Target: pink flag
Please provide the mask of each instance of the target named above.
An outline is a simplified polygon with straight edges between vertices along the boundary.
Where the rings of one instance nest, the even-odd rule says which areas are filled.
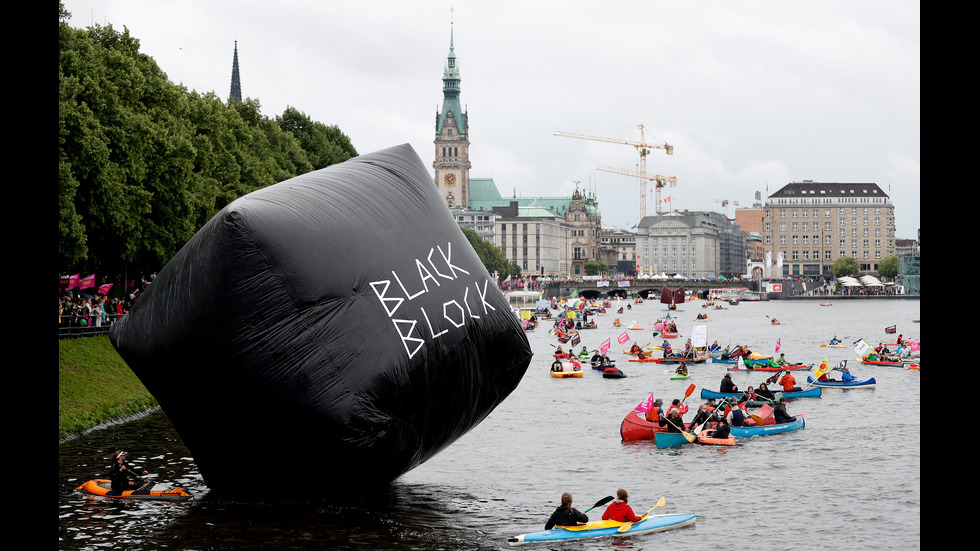
[[[608,338],[606,340],[602,342],[599,349],[601,354],[606,354],[606,353],[611,347],[611,340],[612,339]]]
[[[81,289],[90,288],[95,286],[95,275],[94,273],[90,275],[83,278],[79,280],[78,284],[78,288]]]
[[[654,403],[654,395],[652,392],[646,399],[641,402],[634,408],[634,412],[638,414],[642,414],[647,412],[653,407]]]
[[[107,284],[104,284],[98,287],[98,293],[105,295],[107,295],[113,284],[111,283]]]
[[[920,350],[920,344],[919,339],[916,339],[909,341],[909,347],[910,351],[914,352]]]
[[[67,289],[70,290],[74,288],[78,287],[79,281],[79,274],[76,273],[76,274],[69,276],[69,281]]]
[[[775,348],[775,352],[779,352],[781,344],[781,339],[778,338],[777,341]]]
[[[629,337],[628,332],[624,331],[618,338],[618,342],[619,344],[623,344],[629,341]]]

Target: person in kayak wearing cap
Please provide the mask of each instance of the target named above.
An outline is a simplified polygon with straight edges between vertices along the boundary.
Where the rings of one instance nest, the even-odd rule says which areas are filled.
[[[118,449],[112,456],[112,463],[110,467],[108,476],[111,482],[111,490],[114,492],[121,492],[139,487],[131,481],[130,478],[136,481],[141,481],[140,475],[136,474],[126,460],[127,452]],[[142,472],[143,475],[149,474],[145,469]]]
[[[786,408],[786,400],[784,397],[780,397],[778,401],[778,405],[774,411],[775,423],[781,423],[797,421],[795,416],[790,416]]]
[[[572,507],[573,498],[571,494],[566,492],[561,495],[561,504],[552,514],[545,526],[545,530],[549,530],[556,526],[575,526],[579,523],[584,523],[588,522],[588,516]]]
[[[659,419],[665,415],[662,408],[663,399],[657,398],[651,408],[645,414],[645,419],[649,421],[659,422]]]
[[[616,495],[616,499],[608,505],[602,516],[602,520],[611,520],[621,522],[638,522],[643,518],[636,515],[633,510],[628,504],[628,492],[624,489],[618,489]]]
[[[659,425],[666,428],[666,432],[673,433],[679,433],[684,431],[685,424],[682,419],[680,410],[676,408],[671,408],[666,416],[660,416]]]

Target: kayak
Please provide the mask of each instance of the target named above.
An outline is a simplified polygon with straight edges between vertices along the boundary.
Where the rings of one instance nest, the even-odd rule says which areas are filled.
[[[633,523],[629,530],[619,532],[620,527],[628,523],[610,520],[591,521],[582,525],[566,527],[557,527],[553,529],[533,532],[508,538],[508,545],[513,546],[518,546],[536,542],[560,541],[615,536],[632,536],[659,532],[691,525],[695,523],[697,515],[689,512],[689,514],[667,514],[650,516],[645,514],[643,520]]]
[[[680,357],[654,358],[657,363],[677,363],[681,362],[690,363],[705,363],[710,357],[710,355],[706,355],[702,356],[690,357],[686,358]]]
[[[874,387],[877,381],[873,377],[865,380],[848,382],[838,381],[817,381],[811,376],[807,376],[807,382],[822,387],[839,387],[843,388],[866,387]]]
[[[617,368],[615,367],[607,367],[603,372],[602,377],[608,379],[616,379],[625,378],[626,374]]]
[[[862,364],[871,365],[902,366],[904,362],[898,361],[870,361],[861,359],[863,360],[860,360]]]
[[[804,397],[821,397],[821,391],[820,387],[814,386],[814,387],[806,390],[785,392],[786,391],[777,391],[782,394],[782,396],[787,398]],[[702,388],[701,393],[701,399],[715,398],[715,399],[731,397],[739,398],[744,394],[743,392],[725,393],[710,390]]]
[[[754,366],[747,364],[745,368],[733,367],[728,368],[729,371],[766,371],[770,372],[800,370],[809,370],[812,366],[800,363],[801,364],[790,364],[782,366]]]
[[[642,358],[632,358],[627,361],[631,362],[654,362],[659,363],[657,358],[649,357],[646,357]]]
[[[161,483],[149,482],[134,490],[128,490],[118,493],[111,491],[111,481],[107,479],[94,479],[86,482],[76,488],[77,491],[99,496],[120,498],[124,499],[147,500],[186,501],[193,497],[191,493],[181,487],[172,487]]]
[[[656,435],[656,445],[658,449],[680,446],[689,442],[683,433],[669,432],[663,432]]]
[[[847,346],[848,345],[840,344],[832,344],[834,345],[828,344],[823,344],[819,345],[822,347],[841,348],[846,348]]]
[[[796,416],[796,420],[791,422],[760,425],[745,425],[740,427],[730,426],[730,435],[741,438],[766,435],[795,430],[802,429],[805,425],[805,421],[802,414]]]
[[[690,373],[685,374],[681,374],[675,373],[671,375],[670,379],[673,380],[687,379],[690,377]]]
[[[632,440],[655,439],[657,434],[666,432],[666,427],[662,427],[657,423],[647,420],[632,409],[624,418],[621,424],[621,436],[622,440]]]
[[[698,433],[696,442],[708,445],[734,445],[736,441],[735,437],[731,434],[726,438],[713,438],[714,429],[706,429],[699,434]]]
[[[582,369],[577,371],[551,371],[551,376],[555,378],[583,378],[583,373]]]

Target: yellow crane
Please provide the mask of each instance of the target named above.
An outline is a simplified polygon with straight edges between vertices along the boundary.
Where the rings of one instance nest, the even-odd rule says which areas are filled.
[[[610,167],[600,167],[596,169],[603,171],[637,177],[655,182],[655,189],[656,213],[661,214],[661,197],[660,190],[670,184],[675,186],[678,178],[659,175],[648,175],[644,176],[639,174],[638,172]],[[645,216],[645,212],[641,211],[641,217]],[[644,193],[643,189],[644,185],[640,193]]]
[[[640,155],[639,170],[636,175],[640,180],[640,219],[646,216],[646,180],[657,180],[656,194],[657,201],[656,212],[660,214],[660,190],[662,182],[655,177],[648,177],[646,171],[646,157],[651,149],[664,149],[669,156],[673,154],[673,147],[665,142],[661,144],[646,144],[644,125],[638,125],[641,135],[640,142],[613,138],[600,137],[561,131],[555,131],[554,135],[558,136],[629,145],[637,149]],[[629,173],[619,172],[625,174]]]

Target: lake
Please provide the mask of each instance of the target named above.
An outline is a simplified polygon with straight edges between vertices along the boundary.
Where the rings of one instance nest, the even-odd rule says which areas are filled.
[[[733,447],[688,445],[659,451],[653,441],[621,441],[619,427],[624,416],[652,392],[668,403],[695,383],[686,422],[694,415],[701,388],[717,390],[728,364],[690,364],[690,380],[669,380],[671,368],[656,363],[628,363],[616,339],[624,332],[640,344],[663,342],[652,336],[652,323],[668,313],[664,305],[648,301],[624,312],[594,316],[598,329],[582,331],[583,344],[594,350],[605,338],[612,338],[611,355],[628,377],[608,380],[589,368],[581,379],[556,379],[548,375],[556,338],[548,334],[549,321],[527,334],[535,355],[520,385],[486,420],[436,456],[394,482],[386,493],[290,503],[236,502],[212,498],[190,454],[162,411],[92,431],[59,446],[59,550],[243,550],[280,549],[503,550],[508,537],[541,529],[565,491],[573,494],[575,507],[583,511],[621,486],[629,491],[631,507],[640,515],[665,496],[666,506],[655,513],[697,513],[697,522],[692,527],[642,536],[526,546],[530,549],[614,550],[695,549],[735,545],[759,549],[915,549],[920,547],[920,370],[859,364],[852,343],[861,337],[874,345],[895,341],[883,328],[895,324],[906,339],[919,337],[920,300],[841,300],[828,307],[813,301],[746,302],[720,310],[700,308],[704,301],[682,304],[672,313],[681,336],[671,341],[681,347],[695,325],[706,324],[709,342],[745,344],[754,352],[773,354],[777,340],[789,361],[817,365],[825,356],[834,367],[843,359],[859,379],[877,378],[874,389],[823,389],[821,398],[798,398],[789,403],[790,414],[806,413],[804,430],[741,440]],[[113,450],[128,449],[131,463],[149,469],[153,480],[183,486],[196,495],[187,503],[134,503],[85,497],[73,489],[86,480],[103,476]],[[241,482],[262,495],[262,486],[277,484],[275,472],[284,469],[309,477],[343,477],[343,473],[318,471],[316,457],[299,457]],[[758,385],[769,373],[733,373],[738,388]],[[848,348],[820,348],[836,334]],[[647,329],[626,331],[634,319]],[[795,371],[798,384],[804,385],[807,372]],[[591,519],[601,518],[602,506],[588,513]],[[704,311],[711,321],[694,321]],[[612,327],[617,316],[624,327]]]

